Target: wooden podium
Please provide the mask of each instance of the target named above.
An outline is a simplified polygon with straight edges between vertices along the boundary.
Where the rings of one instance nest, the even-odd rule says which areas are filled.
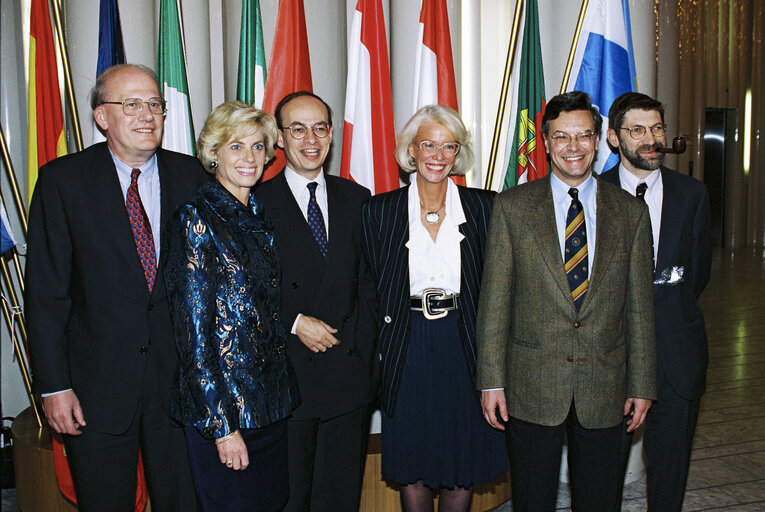
[[[18,415],[12,426],[17,504],[22,512],[77,512],[77,507],[66,499],[59,491],[55,475],[51,442],[47,427],[38,428],[32,409],[28,408]],[[380,434],[371,434],[364,478],[360,507],[361,512],[395,512],[400,510],[398,489],[392,486],[382,479],[381,471]],[[504,474],[495,485],[483,485],[475,486],[470,512],[483,512],[494,509],[510,498],[509,474]],[[144,512],[151,512],[150,502]]]

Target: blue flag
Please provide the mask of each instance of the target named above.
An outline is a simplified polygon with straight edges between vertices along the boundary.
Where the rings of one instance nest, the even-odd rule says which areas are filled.
[[[575,90],[586,92],[591,96],[593,104],[598,107],[603,118],[603,125],[594,171],[599,173],[610,168],[618,162],[619,156],[611,152],[606,141],[606,131],[608,124],[608,112],[614,99],[625,92],[633,92],[637,90],[635,65],[631,31],[628,0],[597,0],[589,2],[575,54],[571,75],[575,80],[569,81],[568,91]]]
[[[118,5],[116,0],[100,0],[99,31],[99,46],[97,66],[97,75],[113,65],[125,63],[124,48],[121,30]]]
[[[14,247],[16,243],[11,230],[9,221],[3,203],[0,202],[0,254],[2,254]]]

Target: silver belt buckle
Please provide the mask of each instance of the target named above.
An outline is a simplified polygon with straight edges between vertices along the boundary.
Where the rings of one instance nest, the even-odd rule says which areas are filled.
[[[430,306],[429,299],[432,298],[445,298],[444,290],[440,289],[425,289],[422,294],[422,302],[423,300],[422,310],[424,317],[428,320],[433,320],[442,318],[447,316],[449,310],[443,309],[439,311],[433,311]]]

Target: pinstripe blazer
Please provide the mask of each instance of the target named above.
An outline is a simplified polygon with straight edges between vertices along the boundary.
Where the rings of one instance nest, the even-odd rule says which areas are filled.
[[[363,247],[377,287],[379,336],[378,343],[381,366],[381,379],[379,395],[382,409],[390,416],[394,410],[409,340],[410,302],[410,287],[408,263],[408,250],[405,244],[409,240],[408,219],[408,186],[390,192],[374,196],[362,207]],[[470,374],[475,376],[476,354],[475,329],[479,290],[484,258],[484,249],[495,192],[468,188],[459,186],[459,195],[467,221],[459,226],[459,230],[465,237],[460,245],[461,255],[461,268],[460,299],[458,313],[459,329]]]
[[[477,327],[478,351],[478,389],[505,388],[508,412],[514,418],[541,425],[554,426],[564,422],[574,400],[579,421],[586,428],[614,427],[622,421],[624,403],[627,398],[655,399],[656,395],[656,363],[651,271],[651,237],[648,208],[614,185],[598,181],[596,200],[596,244],[588,290],[579,312],[575,308],[566,276],[556,226],[550,178],[545,177],[500,193],[495,202],[487,244]]]

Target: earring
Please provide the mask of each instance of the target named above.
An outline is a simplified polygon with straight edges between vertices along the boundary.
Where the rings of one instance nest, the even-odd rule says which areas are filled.
[[[209,163],[211,170],[215,170],[217,166],[217,162],[218,161],[214,160]]]

